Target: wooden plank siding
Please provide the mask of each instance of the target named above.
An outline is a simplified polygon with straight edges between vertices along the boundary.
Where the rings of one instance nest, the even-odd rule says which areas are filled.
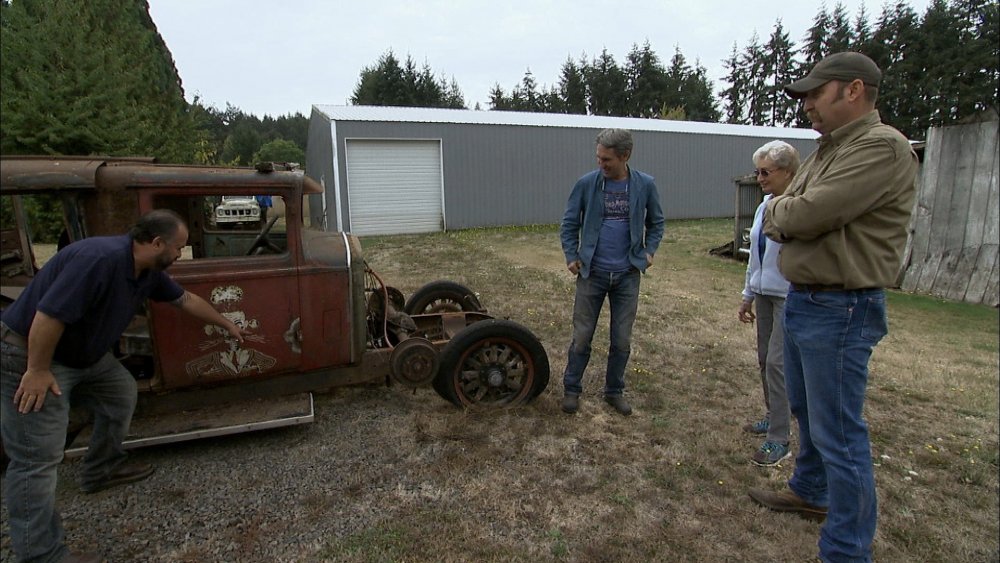
[[[998,270],[1000,266],[1000,196],[998,192],[999,122],[995,121],[930,129],[920,178],[904,275],[901,289],[948,299],[996,306],[1000,300],[998,293]]]

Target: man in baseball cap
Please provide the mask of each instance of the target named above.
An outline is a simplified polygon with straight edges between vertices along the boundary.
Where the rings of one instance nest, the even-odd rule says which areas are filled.
[[[875,62],[865,55],[857,52],[842,52],[829,55],[816,64],[806,77],[785,86],[784,90],[790,97],[798,99],[804,98],[809,91],[821,86],[832,80],[848,82],[858,79],[868,86],[878,88],[881,80],[882,74]]]
[[[882,124],[875,103],[882,72],[870,58],[858,52],[845,52],[827,55],[803,78],[783,87],[788,95],[802,101],[804,111],[821,136],[816,150],[807,158],[784,193],[767,201],[762,228],[767,237],[782,243],[778,268],[791,285],[785,304],[784,368],[789,406],[799,425],[799,447],[794,472],[785,491],[750,489],[749,496],[765,508],[826,522],[820,532],[819,554],[822,561],[871,561],[877,514],[877,500],[869,434],[862,412],[867,386],[869,359],[876,344],[888,333],[884,287],[895,286],[914,202],[917,159],[906,138],[892,127]]]

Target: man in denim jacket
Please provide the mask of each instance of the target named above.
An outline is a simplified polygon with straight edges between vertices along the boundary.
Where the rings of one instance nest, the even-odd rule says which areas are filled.
[[[641,273],[651,265],[664,231],[664,218],[653,177],[628,167],[633,145],[631,132],[621,129],[604,129],[596,138],[596,153],[599,169],[585,175],[577,181],[571,192],[561,226],[561,243],[569,271],[577,277],[573,321],[573,334],[564,375],[564,397],[561,409],[572,414],[578,410],[584,372],[590,359],[592,339],[605,298],[610,302],[611,331],[604,392],[605,400],[624,416],[632,413],[631,407],[624,398],[624,372],[630,353],[631,332],[637,309]]]

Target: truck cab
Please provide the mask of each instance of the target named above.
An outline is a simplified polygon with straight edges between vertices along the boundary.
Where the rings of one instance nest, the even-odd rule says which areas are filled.
[[[321,206],[321,186],[302,172],[282,164],[266,163],[253,169],[159,164],[148,158],[75,157],[1,157],[0,172],[4,202],[17,218],[13,227],[2,231],[0,293],[9,304],[38,270],[21,197],[54,196],[62,205],[64,245],[90,237],[125,233],[139,216],[154,209],[169,208],[184,217],[190,233],[187,248],[167,272],[186,290],[201,296],[247,332],[242,344],[219,328],[196,320],[169,304],[147,302],[120,339],[116,355],[138,380],[139,400],[130,447],[306,422],[312,419],[312,394],[340,386],[381,379],[413,387],[432,386],[442,398],[462,408],[520,405],[533,400],[547,386],[549,365],[545,351],[531,331],[515,322],[490,318],[476,293],[452,281],[431,281],[407,299],[366,266],[359,238],[344,232],[326,231],[310,222],[310,204]],[[223,228],[216,211],[232,198],[252,199],[269,195],[274,205],[266,222],[246,223],[240,228]],[[86,432],[69,443],[69,452],[85,451]],[[264,414],[264,420],[245,420],[235,413]]]

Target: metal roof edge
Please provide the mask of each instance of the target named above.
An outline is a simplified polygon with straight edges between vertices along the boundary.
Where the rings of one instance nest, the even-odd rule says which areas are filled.
[[[595,128],[620,127],[635,131],[652,131],[703,134],[721,134],[754,137],[777,137],[803,139],[815,139],[819,137],[819,133],[811,129],[729,124],[718,123],[623,117],[482,110],[470,110],[439,108],[423,108],[388,106],[347,106],[323,104],[313,104],[313,109],[331,121],[353,121],[468,124],[553,127]]]

